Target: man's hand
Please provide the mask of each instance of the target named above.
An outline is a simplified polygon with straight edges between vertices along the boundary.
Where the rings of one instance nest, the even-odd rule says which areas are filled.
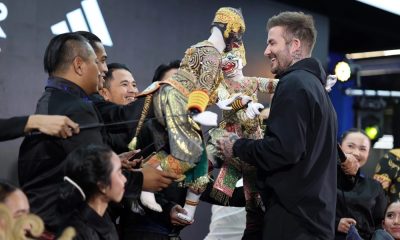
[[[48,135],[53,136],[64,138],[70,137],[74,134],[78,134],[80,129],[78,124],[74,122],[69,118],[65,116],[53,115],[31,115],[29,118],[27,123],[25,127],[25,132],[29,132],[33,130],[37,130],[43,133]]]
[[[360,164],[358,160],[351,154],[345,154],[346,156],[346,161],[342,163],[341,162],[341,167],[345,174],[352,176],[354,176],[357,174],[359,167],[360,169]]]
[[[135,150],[119,154],[120,160],[121,158],[121,163],[123,168],[128,170],[132,170],[138,167],[141,163],[143,159],[143,157],[141,157],[138,159],[133,159],[134,156],[142,150],[139,149],[137,150]]]
[[[233,156],[233,149],[232,151],[233,145],[239,137],[239,136],[233,133],[229,133],[225,135],[221,138],[222,139],[217,140],[217,145],[216,147],[219,153],[220,154],[226,159],[231,159]]]
[[[142,189],[145,191],[155,192],[160,191],[164,188],[168,187],[174,180],[178,179],[178,177],[176,174],[158,170],[150,166],[145,166],[140,170],[143,174],[143,184]]]
[[[170,213],[170,217],[172,225],[177,226],[184,226],[189,225],[193,223],[193,221],[190,222],[182,219],[177,216],[178,213],[187,214],[186,210],[179,205],[175,205],[171,210]]]
[[[268,119],[270,112],[270,108],[267,108],[263,109],[260,113],[260,118],[263,119]]]
[[[352,223],[353,224],[355,225],[356,223],[355,219],[349,218],[341,218],[337,228],[338,232],[347,233],[348,233],[348,232]]]

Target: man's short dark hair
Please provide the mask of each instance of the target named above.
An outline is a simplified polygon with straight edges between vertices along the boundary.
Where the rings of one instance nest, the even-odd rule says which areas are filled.
[[[100,38],[96,35],[90,32],[86,31],[78,31],[75,33],[77,33],[84,37],[89,43],[96,52],[98,50],[97,45],[94,43],[102,43]]]
[[[315,29],[313,16],[306,14],[302,12],[290,12],[286,11],[274,16],[268,20],[267,27],[267,31],[274,27],[279,26],[283,27],[285,31],[284,36],[285,40],[288,42],[294,37],[300,39],[305,45],[310,54],[311,54],[315,44],[317,35],[317,30]]]
[[[128,67],[124,64],[118,63],[111,63],[107,65],[108,71],[106,73],[104,77],[104,87],[108,89],[109,89],[110,85],[110,82],[113,78],[112,73],[116,70],[122,69],[127,71],[131,73],[132,73]]]
[[[56,36],[51,39],[46,49],[44,57],[44,68],[45,72],[52,76],[56,72],[62,71],[66,70],[77,56],[81,57],[82,59],[87,60],[91,54],[90,47],[87,40],[79,34],[75,33],[65,33]]]
[[[180,66],[181,60],[173,60],[175,61],[171,61],[168,65],[163,64],[159,65],[155,71],[152,82],[160,81],[162,79],[166,72],[172,69],[178,69]]]

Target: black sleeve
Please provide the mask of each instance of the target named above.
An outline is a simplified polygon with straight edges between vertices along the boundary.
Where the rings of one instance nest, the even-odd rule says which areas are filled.
[[[140,97],[135,101],[129,104],[124,106],[115,104],[107,101],[101,100],[103,101],[98,100],[94,102],[97,110],[101,116],[104,123],[107,124],[116,124],[112,126],[107,126],[105,130],[106,134],[105,140],[107,143],[115,152],[120,153],[128,151],[127,147],[130,142],[135,135],[137,128],[143,109],[145,97]]]
[[[258,140],[242,139],[237,140],[233,147],[234,156],[238,157],[242,160],[259,168],[264,172],[275,171],[296,164],[302,157],[305,153],[306,149],[307,125],[310,121],[311,116],[310,107],[316,104],[310,101],[314,101],[307,94],[307,92],[301,84],[295,83],[301,81],[282,81],[278,86],[272,103],[270,115],[267,121],[267,128],[263,139]]]
[[[128,198],[134,199],[138,199],[142,190],[143,180],[143,176],[142,172],[138,171],[128,171],[124,170],[123,173],[127,179],[127,181],[125,185],[125,191],[124,196]]]
[[[21,117],[15,117],[8,119],[0,119],[0,141],[4,141],[9,140],[20,137],[24,135],[24,130],[28,120],[29,116],[25,116]]]
[[[102,133],[96,129],[82,129],[79,134],[75,135],[72,137],[65,139],[56,139],[56,141],[60,143],[62,147],[66,154],[71,152],[84,144],[104,144]],[[84,111],[83,108],[73,111],[65,113],[69,118],[82,126],[87,124],[91,124],[99,121],[94,109],[88,109],[93,107],[91,106],[85,106],[87,107]]]
[[[349,191],[354,188],[357,181],[357,177],[358,179],[360,175],[360,168],[358,171],[356,175],[357,176],[354,176],[346,175],[342,169],[341,166],[340,162],[338,160],[337,169],[337,186],[338,190]]]
[[[111,102],[105,101],[96,101],[95,105],[97,109],[100,113],[105,124],[106,123],[114,123],[128,121],[132,121],[129,123],[119,125],[111,126],[107,128],[108,131],[114,133],[119,133],[128,131],[131,136],[133,136],[140,118],[143,109],[145,97],[140,97],[135,101],[129,104],[124,106],[115,104]]]

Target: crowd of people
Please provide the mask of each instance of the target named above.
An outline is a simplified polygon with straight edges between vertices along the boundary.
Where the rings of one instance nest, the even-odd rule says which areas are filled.
[[[265,53],[275,79],[243,76],[242,68],[246,65],[245,50],[242,38],[246,28],[241,10],[224,6],[216,12],[208,39],[197,43],[187,49],[182,59],[158,67],[148,88],[139,91],[132,71],[124,64],[116,62],[107,64],[107,53],[100,39],[92,33],[83,31],[61,34],[51,38],[44,54],[44,68],[48,75],[47,83],[33,115],[0,120],[0,141],[25,136],[20,148],[18,159],[19,188],[6,181],[0,181],[0,202],[6,206],[14,219],[22,218],[31,212],[43,220],[45,229],[36,239],[55,239],[63,234],[64,229],[71,226],[77,231],[74,239],[147,239],[164,240],[180,239],[180,230],[189,225],[195,225],[195,210],[200,200],[214,204],[209,234],[205,239],[306,239],[400,239],[400,210],[398,180],[400,153],[396,148],[383,157],[373,178],[363,175],[360,169],[367,161],[371,146],[368,136],[362,130],[350,129],[337,141],[337,116],[328,94],[333,83],[317,59],[311,57],[317,35],[312,16],[299,12],[283,12],[269,19],[267,25],[268,38]],[[258,94],[273,94],[271,105],[268,111],[257,99]],[[218,123],[216,114],[207,110],[213,103],[222,111],[222,120]],[[24,226],[25,235],[32,236],[31,226]],[[0,220],[0,233],[8,226]],[[220,169],[214,180],[213,169]],[[212,127],[206,132],[202,131],[202,126]]]

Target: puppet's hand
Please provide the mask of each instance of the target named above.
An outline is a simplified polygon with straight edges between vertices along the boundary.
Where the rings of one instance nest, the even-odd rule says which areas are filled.
[[[327,80],[325,87],[326,91],[329,92],[331,91],[333,86],[336,84],[337,80],[337,76],[335,75],[328,75]]]
[[[262,104],[258,103],[256,103],[250,102],[246,110],[246,114],[248,118],[253,119],[258,115],[260,115],[260,110],[264,109],[264,106]]]
[[[208,111],[203,111],[205,112],[198,113],[193,115],[192,118],[194,121],[204,126],[215,126],[219,125],[217,123],[218,115],[215,113]]]

